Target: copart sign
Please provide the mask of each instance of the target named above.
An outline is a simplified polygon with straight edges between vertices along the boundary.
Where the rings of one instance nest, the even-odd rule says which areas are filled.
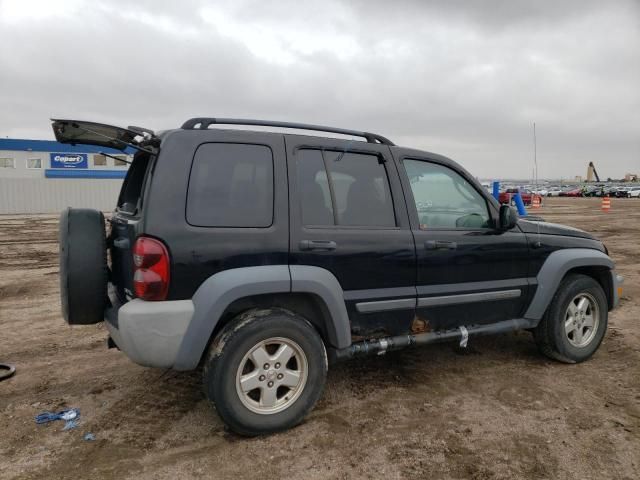
[[[51,168],[87,168],[88,166],[87,154],[56,153],[50,153],[50,158]]]

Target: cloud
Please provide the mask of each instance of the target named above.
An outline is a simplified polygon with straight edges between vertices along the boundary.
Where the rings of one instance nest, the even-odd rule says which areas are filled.
[[[640,171],[640,13],[638,2],[518,2],[510,1],[466,2],[337,2],[183,1],[108,2],[0,0],[0,103],[5,114],[0,117],[0,136],[51,138],[48,119],[53,116],[82,118],[124,125],[135,124],[157,129],[177,127],[187,118],[199,115],[264,118],[325,124],[379,132],[400,144],[442,153],[463,163],[472,173],[484,177],[529,177],[532,169],[532,123],[537,122],[539,171],[542,177],[566,177],[583,174],[589,161],[594,161],[603,176],[621,177],[626,171]]]

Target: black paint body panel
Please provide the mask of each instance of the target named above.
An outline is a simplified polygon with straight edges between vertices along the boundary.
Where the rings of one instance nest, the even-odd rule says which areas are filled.
[[[284,140],[282,136],[267,133],[212,129],[208,130],[174,131],[168,134],[163,140],[160,154],[155,166],[153,184],[146,200],[145,225],[145,234],[160,238],[168,247],[171,258],[171,279],[168,300],[189,299],[207,278],[223,270],[240,267],[287,264],[289,243],[288,188],[287,174],[284,159]],[[211,142],[244,143],[267,146],[272,150],[274,159],[274,209],[272,226],[265,228],[229,228],[201,227],[189,225],[185,218],[187,191],[194,152],[202,144]]]

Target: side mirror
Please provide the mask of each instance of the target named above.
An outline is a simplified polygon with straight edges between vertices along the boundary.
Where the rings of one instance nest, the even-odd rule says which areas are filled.
[[[502,230],[509,230],[515,227],[517,223],[518,218],[517,213],[514,208],[508,205],[501,205],[499,212],[499,222],[498,228]]]

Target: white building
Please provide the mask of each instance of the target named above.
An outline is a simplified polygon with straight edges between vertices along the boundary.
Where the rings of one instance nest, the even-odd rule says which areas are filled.
[[[0,214],[43,213],[58,213],[68,206],[92,208],[107,211],[111,210],[115,207],[120,188],[132,155],[125,155],[121,151],[87,145],[71,146],[54,141],[13,139],[0,139]]]

